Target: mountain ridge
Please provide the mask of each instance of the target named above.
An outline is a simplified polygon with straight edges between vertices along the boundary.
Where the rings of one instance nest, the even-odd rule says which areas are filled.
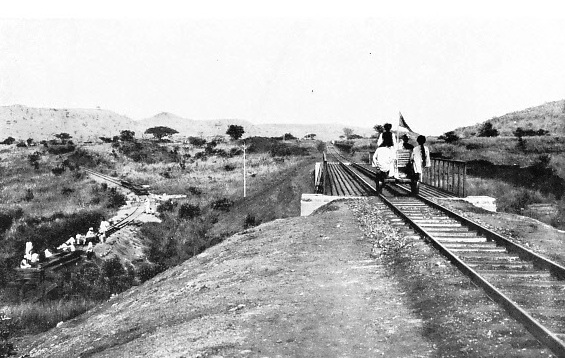
[[[133,130],[139,138],[149,128],[157,126],[166,126],[177,130],[181,136],[225,136],[229,125],[242,125],[245,131],[244,137],[256,136],[277,137],[289,133],[299,138],[311,133],[317,134],[316,139],[327,140],[338,139],[343,133],[343,128],[349,126],[337,123],[306,124],[284,123],[255,124],[245,119],[231,118],[225,118],[209,120],[201,120],[185,118],[170,112],[161,112],[151,117],[139,120],[134,120],[128,117],[109,110],[97,108],[43,108],[31,107],[18,104],[0,107],[0,141],[10,136],[20,140],[31,138],[35,140],[52,139],[54,135],[62,132],[69,133],[74,139],[79,141],[96,140],[100,137],[112,137],[119,134],[123,130]],[[356,127],[349,127],[357,134],[368,137],[375,132],[372,128]]]
[[[523,129],[531,129],[535,130],[542,129],[547,130],[552,135],[565,135],[565,99],[546,103],[537,106],[529,107],[525,109],[512,112],[469,126],[455,128],[455,133],[463,137],[468,137],[478,133],[480,128],[484,123],[489,122],[493,124],[493,127],[497,129],[502,136],[513,136],[513,132],[519,127]]]

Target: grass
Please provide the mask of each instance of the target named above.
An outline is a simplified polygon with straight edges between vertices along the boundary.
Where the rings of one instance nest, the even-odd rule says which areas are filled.
[[[47,330],[56,326],[58,322],[66,321],[87,311],[97,305],[99,301],[84,299],[67,300],[49,301],[42,303],[29,303],[11,304],[3,307],[3,311],[6,316],[11,318],[13,334],[18,335],[38,333]]]
[[[22,148],[0,151],[0,193],[2,228],[7,225],[7,231],[1,233],[3,244],[0,251],[4,279],[23,251],[23,240],[32,239],[37,249],[43,250],[41,240],[47,235],[56,241],[59,236],[66,237],[68,229],[74,232],[87,230],[80,223],[83,217],[92,219],[92,215],[106,217],[111,214],[109,190],[82,174],[80,170],[66,170],[59,176],[50,171],[67,160],[74,166],[86,167],[140,184],[150,184],[152,193],[185,194],[187,198],[179,200],[161,215],[162,224],[145,224],[142,229],[153,265],[143,273],[143,281],[164,269],[188,259],[232,233],[268,220],[286,216],[289,211],[285,199],[280,195],[274,202],[261,202],[258,207],[243,202],[243,156],[233,149],[239,146],[223,142],[214,149],[216,154],[199,154],[201,159],[194,159],[197,153],[203,153],[206,149],[174,144],[165,144],[166,148],[156,148],[152,142],[134,162],[131,158],[131,150],[122,151],[111,144],[80,146],[75,152],[59,155],[50,154],[41,147]],[[39,332],[86,311],[105,297],[106,291],[120,292],[130,286],[133,279],[130,272],[115,278],[116,287],[98,284],[107,281],[89,271],[75,270],[73,276],[64,282],[64,299],[35,304],[29,303],[11,304],[3,296],[8,316],[12,317],[18,334]],[[264,148],[248,154],[246,159],[248,196],[259,192],[254,200],[261,200],[263,193],[271,192],[274,178],[284,181],[286,175],[294,175],[295,168],[312,166],[315,157],[304,155],[310,152],[317,155],[315,142],[299,144],[288,142],[283,146],[277,145],[274,153],[269,139],[261,142]],[[184,163],[172,161],[163,162],[151,157],[152,152],[159,158],[167,157],[174,149],[186,159]],[[297,202],[301,190],[284,187],[285,195]],[[37,170],[27,157],[36,151],[44,151],[39,157]],[[213,203],[230,203],[230,206],[214,207]],[[223,153],[237,153],[233,156],[219,156]],[[32,234],[42,235],[34,240]],[[101,280],[87,281],[88,277]],[[284,157],[272,156],[277,152]],[[94,292],[99,285],[101,292]]]

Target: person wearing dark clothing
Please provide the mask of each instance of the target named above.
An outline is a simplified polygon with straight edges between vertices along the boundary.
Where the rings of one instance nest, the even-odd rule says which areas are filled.
[[[414,146],[413,145],[409,143],[410,138],[411,137],[406,134],[404,134],[401,138],[403,142],[402,145],[402,149],[411,150],[413,150]]]
[[[396,141],[391,131],[392,126],[389,122],[384,125],[384,130],[385,130],[379,137],[377,144],[378,147],[391,147],[395,148],[396,146]]]

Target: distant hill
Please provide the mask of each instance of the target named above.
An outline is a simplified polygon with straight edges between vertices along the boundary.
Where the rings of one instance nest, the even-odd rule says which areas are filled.
[[[79,109],[33,108],[20,105],[0,107],[0,141],[10,136],[23,140],[31,137],[35,140],[52,139],[54,134],[65,132],[70,134],[74,139],[81,140],[97,139],[100,135],[110,137],[119,134],[121,130],[128,129],[136,131],[137,123],[127,117],[108,110],[96,109]]]
[[[188,136],[204,136],[225,135],[228,127],[231,124],[243,126],[245,132],[244,137],[257,136],[274,137],[290,133],[296,137],[301,138],[308,134],[312,133],[316,134],[316,139],[327,140],[338,139],[340,135],[343,135],[343,128],[346,127],[353,129],[354,133],[363,136],[369,136],[375,132],[372,128],[353,127],[341,124],[313,124],[309,125],[303,124],[254,124],[249,121],[238,119],[198,120],[183,118],[174,114],[164,112],[149,118],[138,121],[138,123],[144,132],[148,128],[156,126],[164,126],[172,128],[178,131],[179,135]]]
[[[101,136],[110,137],[117,135],[123,130],[132,130],[140,137],[147,129],[156,126],[166,126],[179,131],[179,135],[186,136],[202,136],[206,137],[225,134],[229,125],[233,124],[243,126],[245,131],[244,137],[255,136],[275,137],[290,133],[296,137],[301,138],[308,134],[315,133],[317,139],[326,140],[339,139],[344,127],[352,128],[355,134],[368,137],[375,132],[372,128],[353,127],[341,124],[314,124],[310,125],[300,124],[254,124],[248,121],[240,119],[197,120],[184,118],[171,113],[163,112],[152,117],[141,120],[135,120],[108,110],[99,109],[35,108],[18,105],[0,107],[0,141],[10,136],[22,141],[31,138],[35,140],[52,139],[54,134],[65,132],[70,134],[75,140],[94,140]]]
[[[515,129],[519,127],[526,129],[531,129],[535,130],[542,129],[547,130],[552,135],[565,135],[565,99],[559,101],[549,102],[539,106],[529,108],[519,111],[509,113],[499,117],[495,117],[485,122],[491,122],[495,128],[499,131],[500,135],[507,136],[512,136]],[[454,132],[463,137],[468,137],[478,132],[484,122],[472,126],[457,128]]]

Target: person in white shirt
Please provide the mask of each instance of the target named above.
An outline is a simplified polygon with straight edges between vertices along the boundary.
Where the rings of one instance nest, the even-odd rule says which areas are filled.
[[[76,236],[76,244],[79,245],[84,245],[86,242],[86,237],[82,235],[79,233],[77,233]]]
[[[384,184],[384,180],[388,177],[390,173],[393,169],[394,159],[393,151],[388,147],[382,146],[378,147],[373,156],[372,161],[372,166],[376,168],[376,189],[378,193],[382,193],[382,187]]]
[[[20,268],[24,269],[31,268],[31,266],[26,258],[24,257],[21,262],[20,264]]]
[[[411,160],[413,172],[411,183],[412,194],[417,195],[419,194],[419,181],[420,181],[425,168],[431,167],[431,161],[429,153],[429,148],[423,145],[426,143],[426,137],[421,135],[417,137],[417,142],[419,145],[414,148],[411,155]]]
[[[96,239],[96,235],[93,230],[93,226],[92,228],[91,226],[86,234],[85,238],[86,242],[91,242],[95,237]]]
[[[108,229],[110,225],[108,221],[103,220],[100,224],[99,231],[98,230],[99,234],[100,242],[104,243],[106,238],[106,232]]]

